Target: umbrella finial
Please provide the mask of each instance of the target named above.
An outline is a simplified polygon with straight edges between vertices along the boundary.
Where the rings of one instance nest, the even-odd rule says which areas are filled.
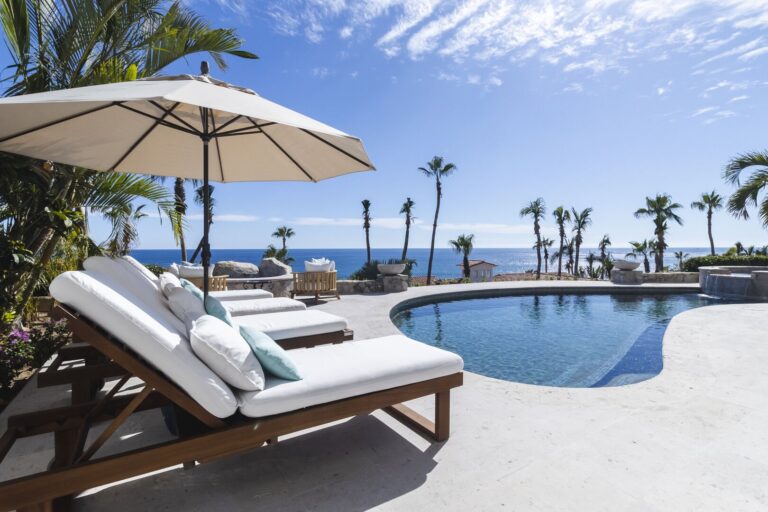
[[[209,65],[207,61],[202,61],[200,66],[202,75],[209,75]]]

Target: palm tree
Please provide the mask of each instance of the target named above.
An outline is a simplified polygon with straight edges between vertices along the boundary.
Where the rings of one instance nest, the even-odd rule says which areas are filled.
[[[634,258],[641,255],[643,256],[644,271],[647,273],[650,273],[650,268],[649,255],[651,252],[651,248],[649,240],[643,240],[642,242],[632,241],[629,243],[633,250],[629,253],[627,253],[625,257],[630,257]]]
[[[112,256],[121,256],[129,253],[131,249],[138,241],[138,233],[137,222],[148,215],[143,212],[144,204],[134,208],[132,204],[128,204],[121,207],[113,209],[104,213],[104,217],[111,221],[112,225],[112,231],[108,239],[103,245],[106,252]]]
[[[588,277],[592,278],[595,274],[594,269],[594,263],[598,260],[598,256],[594,253],[590,251],[585,259],[586,259],[587,263],[587,273]]]
[[[592,208],[589,207],[579,212],[573,207],[571,211],[573,226],[572,231],[576,234],[573,238],[575,246],[575,258],[573,266],[573,273],[576,275],[579,271],[579,264],[580,248],[583,242],[583,233],[592,222],[591,218]]]
[[[290,265],[295,261],[294,258],[288,256],[287,248],[278,249],[274,245],[270,244],[267,248],[263,254],[262,259],[270,258],[274,258],[283,263]]]
[[[559,250],[557,251],[558,257],[558,278],[560,278],[562,273],[562,259],[566,237],[565,224],[571,221],[570,212],[562,206],[558,206],[552,213],[559,230]]]
[[[722,208],[723,206],[723,197],[718,194],[714,190],[708,193],[702,193],[699,199],[691,203],[691,208],[707,212],[707,219],[708,235],[710,244],[711,254],[713,257],[715,254],[715,247],[712,232],[712,220],[713,212]]]
[[[177,60],[206,51],[220,67],[225,67],[224,54],[253,59],[257,56],[241,50],[242,42],[234,30],[211,28],[205,20],[179,2],[170,3],[163,0],[134,0],[114,1],[79,0],[63,2],[17,1],[0,1],[0,26],[10,58],[8,83],[3,95],[12,96],[128,80],[152,76]],[[3,283],[13,297],[13,309],[20,312],[38,284],[52,256],[64,249],[63,244],[80,243],[87,247],[94,246],[89,239],[86,219],[82,213],[89,203],[97,205],[96,211],[108,211],[107,204],[125,204],[138,197],[162,202],[163,214],[170,215],[175,236],[179,235],[179,216],[167,196],[143,177],[125,180],[111,175],[65,165],[43,165],[37,160],[1,154],[0,165],[4,174],[10,166],[40,173],[36,178],[48,184],[48,188],[33,187],[29,179],[0,192],[9,196],[25,188],[27,204],[11,222],[15,225],[12,235],[5,231],[2,236],[21,236],[13,240],[23,245],[33,263],[4,276]]]
[[[611,241],[608,234],[605,234],[601,240],[598,244],[598,248],[600,252],[599,259],[602,265],[601,274],[601,280],[605,277],[606,268],[605,263],[608,259],[607,247],[611,246]]]
[[[544,271],[546,275],[548,272],[549,252],[549,248],[554,245],[554,240],[544,237],[541,241],[541,245],[543,252],[543,257],[545,270]]]
[[[574,266],[575,240],[572,238],[567,241],[566,249],[568,257],[568,261],[566,267],[567,272],[575,275],[577,270]]]
[[[415,203],[409,196],[401,207],[400,214],[405,214],[405,228],[406,226],[404,244],[401,259],[402,263],[407,261],[407,252],[408,248],[410,227],[413,220],[413,210]]]
[[[657,237],[656,244],[655,260],[656,266],[655,271],[660,273],[663,269],[663,257],[664,251],[667,247],[665,236],[668,229],[668,221],[672,220],[680,225],[684,224],[682,218],[674,212],[682,207],[681,204],[672,202],[671,196],[667,194],[658,194],[654,197],[646,197],[646,206],[637,210],[634,214],[636,218],[644,217],[648,217],[653,220],[655,227],[654,233]]]
[[[427,163],[427,167],[419,167],[418,171],[430,178],[434,178],[436,185],[436,194],[437,198],[433,225],[427,273],[427,285],[431,284],[432,278],[432,269],[436,231],[442,195],[442,179],[448,176],[458,168],[452,163],[446,163],[443,156],[435,156]]]
[[[540,197],[539,197],[520,210],[520,217],[532,217],[534,224],[534,232],[536,239],[535,247],[537,256],[537,268],[536,275],[538,280],[540,278],[542,262],[541,245],[540,222],[544,216],[546,211],[544,200]]]
[[[215,201],[213,194],[215,186],[208,184],[208,191],[209,198],[208,205],[208,212],[209,226],[213,224]],[[194,202],[200,206],[205,207],[205,189],[202,185],[195,189],[195,193]],[[203,247],[203,240],[202,237],[189,262],[194,262]]]
[[[458,236],[456,240],[450,240],[449,243],[456,253],[462,254],[463,258],[463,272],[464,278],[469,278],[470,274],[469,257],[473,249],[473,244],[474,234],[466,235],[463,234]]]
[[[675,251],[674,255],[678,263],[678,270],[682,272],[683,268],[684,260],[690,256],[689,254],[681,250],[682,251]]]
[[[288,238],[294,237],[295,233],[292,228],[286,226],[282,226],[277,228],[271,235],[273,238],[277,238],[282,240],[282,249],[287,250],[286,242]]]
[[[748,209],[750,205],[759,207],[758,212],[763,226],[768,226],[768,198],[764,195],[762,201],[758,199],[760,194],[768,185],[768,152],[752,152],[737,156],[728,163],[724,172],[724,180],[738,187],[728,200],[727,209],[737,218],[749,219]],[[747,180],[742,183],[741,178],[742,172],[753,167],[757,168]]]
[[[366,245],[367,257],[367,264],[370,265],[371,261],[371,252],[369,236],[369,232],[372,218],[370,214],[370,210],[371,202],[366,199],[361,202],[363,209],[363,228],[365,232]]]

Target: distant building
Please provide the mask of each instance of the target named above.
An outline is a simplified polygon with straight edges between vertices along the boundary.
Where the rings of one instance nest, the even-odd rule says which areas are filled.
[[[494,273],[494,268],[498,265],[482,260],[469,260],[470,272],[470,282],[489,282],[493,281]],[[463,264],[458,264],[459,267],[463,268]]]

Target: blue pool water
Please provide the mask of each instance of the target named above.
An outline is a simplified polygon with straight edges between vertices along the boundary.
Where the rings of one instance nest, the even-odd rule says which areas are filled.
[[[395,314],[392,320],[403,333],[420,341],[458,353],[464,358],[466,370],[491,377],[530,384],[567,387],[595,387],[625,385],[649,379],[662,371],[662,337],[671,317],[685,310],[724,302],[695,294],[655,295],[569,295],[512,296],[439,302],[406,309]]]

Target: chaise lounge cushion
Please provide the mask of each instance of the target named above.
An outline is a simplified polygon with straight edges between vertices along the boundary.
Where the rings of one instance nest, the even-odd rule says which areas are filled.
[[[135,276],[140,277],[151,283],[156,287],[159,287],[159,277],[156,275],[145,266],[134,258],[128,255],[125,255],[115,259],[117,262],[124,266],[127,271],[133,273]]]
[[[271,292],[261,289],[254,289],[252,290],[235,290],[213,291],[209,292],[209,295],[223,301],[271,298],[275,296]]]
[[[269,313],[233,317],[235,326],[248,326],[265,333],[274,340],[279,340],[291,338],[323,334],[340,331],[348,328],[347,322],[344,318],[321,311],[312,310]]]
[[[73,308],[106,330],[163,373],[185,391],[205,409],[215,416],[222,418],[230,416],[237,410],[237,398],[231,389],[193,353],[185,333],[181,333],[174,328],[175,323],[182,324],[167,307],[159,309],[144,302],[122,285],[111,281],[99,273],[87,272],[65,272],[54,279],[50,286],[51,295],[58,301]]]
[[[201,301],[187,290],[182,287],[178,287],[171,290],[168,298],[169,306],[174,315],[183,322],[188,333],[193,327],[194,322],[202,316],[206,315],[206,312]]]
[[[222,305],[233,317],[246,315],[294,311],[303,311],[307,309],[305,304],[299,301],[283,297],[278,298],[242,300],[233,301],[231,300],[219,300]]]
[[[296,365],[303,378],[298,381],[289,381],[268,377],[264,391],[240,393],[240,413],[250,417],[263,417],[301,409],[312,406],[454,374],[463,370],[463,360],[457,355],[410,339],[400,334],[379,338],[289,351],[291,358]]]

